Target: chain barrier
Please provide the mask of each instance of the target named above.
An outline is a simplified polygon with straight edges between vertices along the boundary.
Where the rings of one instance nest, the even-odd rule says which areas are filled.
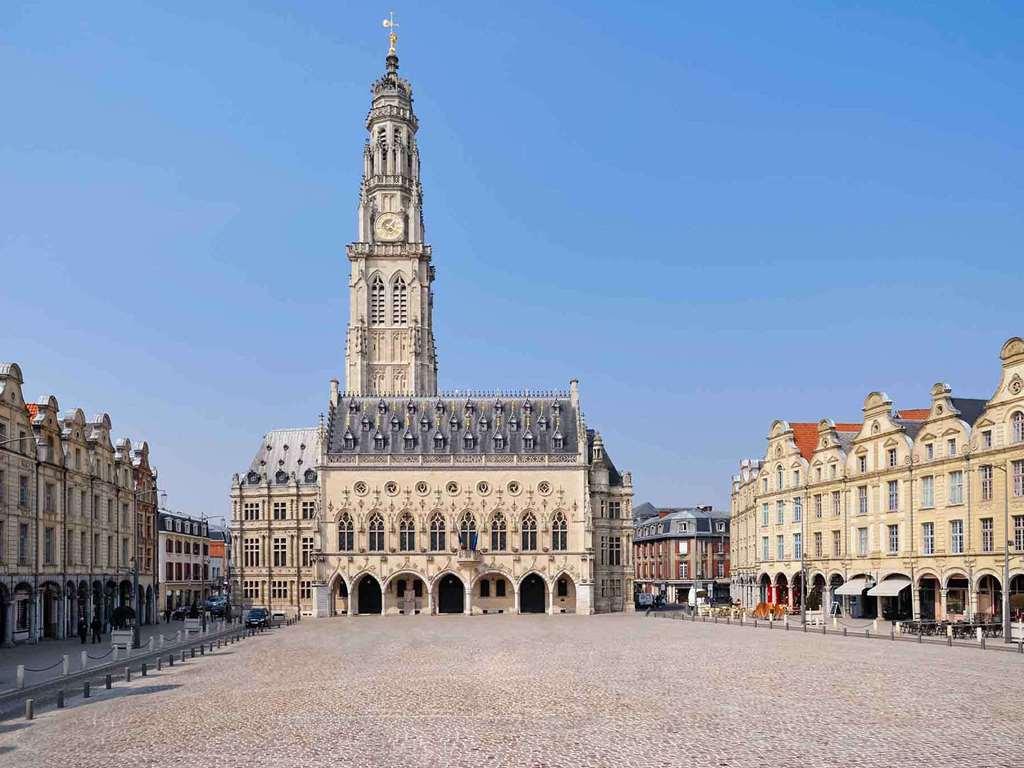
[[[35,668],[25,667],[24,670],[26,672],[33,672],[35,673],[46,672],[56,668],[60,666],[64,663],[62,658],[54,664],[48,667],[40,668]]]
[[[107,653],[100,656],[94,656],[87,654],[87,657],[91,660],[101,660],[112,654],[114,650],[113,646]]]

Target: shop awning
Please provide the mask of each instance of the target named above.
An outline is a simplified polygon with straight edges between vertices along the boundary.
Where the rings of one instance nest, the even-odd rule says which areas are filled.
[[[867,579],[862,577],[857,577],[849,580],[835,590],[835,595],[844,596],[861,596],[863,590],[868,588],[870,585]]]
[[[868,591],[868,596],[879,597],[895,597],[905,588],[911,585],[911,580],[903,576],[895,576],[886,579],[881,582]]]

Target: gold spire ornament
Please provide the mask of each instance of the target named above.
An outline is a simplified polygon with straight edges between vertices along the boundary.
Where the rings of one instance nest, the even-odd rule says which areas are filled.
[[[383,20],[381,25],[385,28],[390,30],[388,35],[389,45],[388,55],[396,55],[396,45],[398,36],[395,30],[399,25],[395,20],[393,11],[389,11],[389,17]]]

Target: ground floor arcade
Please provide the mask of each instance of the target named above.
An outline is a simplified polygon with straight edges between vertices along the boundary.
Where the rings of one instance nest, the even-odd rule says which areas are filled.
[[[400,615],[433,614],[578,613],[577,586],[570,574],[562,573],[549,580],[537,572],[529,572],[516,580],[500,572],[486,572],[471,576],[453,571],[446,571],[429,578],[414,571],[401,571],[382,579],[373,573],[362,573],[350,578],[338,573],[325,585],[317,585],[314,589],[323,591],[315,595],[315,613],[322,615],[353,615],[376,614]]]
[[[156,623],[156,592],[151,584],[139,584],[137,594],[133,600],[133,584],[131,580],[103,577],[91,579],[81,578],[64,582],[48,579],[36,584],[26,580],[0,584],[0,642],[7,646],[17,643],[69,638],[77,634],[80,619],[88,626],[98,617],[104,631],[109,628],[114,610],[120,607],[127,607],[137,611],[143,624]]]
[[[745,607],[754,608],[757,604],[782,605],[793,611],[799,611],[805,599],[807,611],[822,611],[824,615],[842,615],[865,619],[944,621],[1001,619],[1003,610],[1003,575],[988,570],[969,572],[952,568],[944,573],[929,570],[906,572],[887,572],[883,574],[864,572],[848,573],[809,571],[807,589],[803,590],[801,573],[762,572],[755,577],[749,574],[738,574],[732,584],[732,598]],[[1024,617],[1024,573],[1018,568],[1011,571],[1008,599],[1011,616],[1016,620]]]

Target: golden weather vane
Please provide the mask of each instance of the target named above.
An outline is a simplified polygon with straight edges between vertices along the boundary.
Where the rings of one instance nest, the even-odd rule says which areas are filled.
[[[388,37],[390,46],[388,52],[389,55],[395,55],[398,36],[395,30],[399,25],[395,20],[393,11],[389,11],[389,17],[382,21],[382,26],[385,28],[390,30]]]

